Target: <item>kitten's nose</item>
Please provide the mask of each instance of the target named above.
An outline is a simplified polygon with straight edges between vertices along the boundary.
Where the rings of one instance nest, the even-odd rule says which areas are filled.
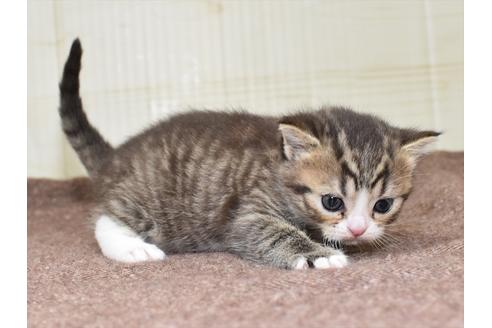
[[[367,227],[365,226],[353,226],[355,227],[348,226],[349,231],[351,232],[354,237],[357,237],[362,235],[367,229]]]

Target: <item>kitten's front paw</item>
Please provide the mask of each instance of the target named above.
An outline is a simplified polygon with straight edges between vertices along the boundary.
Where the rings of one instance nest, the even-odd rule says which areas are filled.
[[[329,268],[340,268],[344,267],[348,264],[348,260],[346,256],[343,254],[335,254],[337,255],[332,255],[329,257],[320,257],[314,260],[313,265],[316,268],[322,269]]]
[[[293,269],[299,270],[308,269],[309,267],[309,265],[306,258],[302,256],[298,258],[294,261],[294,262],[292,266]]]
[[[292,268],[298,270],[309,269],[307,268],[312,267],[317,269],[340,268],[345,267],[348,263],[348,259],[343,253],[334,254],[323,256],[309,255],[305,256],[301,256],[295,259]]]

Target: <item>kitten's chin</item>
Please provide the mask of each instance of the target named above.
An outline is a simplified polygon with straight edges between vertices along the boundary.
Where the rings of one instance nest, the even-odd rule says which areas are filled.
[[[342,241],[341,242],[342,245],[347,246],[358,246],[370,244],[371,240],[367,239],[362,239],[356,238],[358,239],[350,239]]]
[[[358,245],[362,243],[362,241],[361,240],[353,239],[349,239],[345,240],[341,241],[341,242],[343,245],[352,246]]]

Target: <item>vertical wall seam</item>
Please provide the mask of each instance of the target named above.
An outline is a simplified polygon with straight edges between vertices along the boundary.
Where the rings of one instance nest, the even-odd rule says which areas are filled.
[[[436,67],[437,64],[436,55],[435,34],[434,29],[432,17],[432,11],[431,7],[430,0],[424,0],[425,21],[426,25],[426,35],[428,52],[429,60],[429,76],[431,85],[432,108],[434,124],[434,128],[440,131],[442,127],[440,113],[440,108],[438,96],[438,75]],[[438,140],[438,144],[440,143]]]

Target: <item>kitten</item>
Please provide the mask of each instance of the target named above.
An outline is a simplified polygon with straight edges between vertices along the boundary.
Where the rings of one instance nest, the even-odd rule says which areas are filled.
[[[116,148],[112,147],[89,122],[83,110],[79,92],[79,78],[82,50],[78,39],[73,42],[60,85],[61,101],[59,110],[64,132],[93,180],[99,193],[99,204],[96,210],[95,236],[104,255],[114,260],[125,262],[161,260],[168,254],[188,252],[229,252],[258,263],[289,269],[343,267],[349,262],[341,250],[330,247],[329,243],[357,244],[382,238],[386,225],[394,221],[411,188],[411,176],[418,157],[440,133],[395,128],[375,117],[340,108],[327,108],[280,117],[259,116],[242,112],[231,113],[200,111],[177,115],[146,130]]]

